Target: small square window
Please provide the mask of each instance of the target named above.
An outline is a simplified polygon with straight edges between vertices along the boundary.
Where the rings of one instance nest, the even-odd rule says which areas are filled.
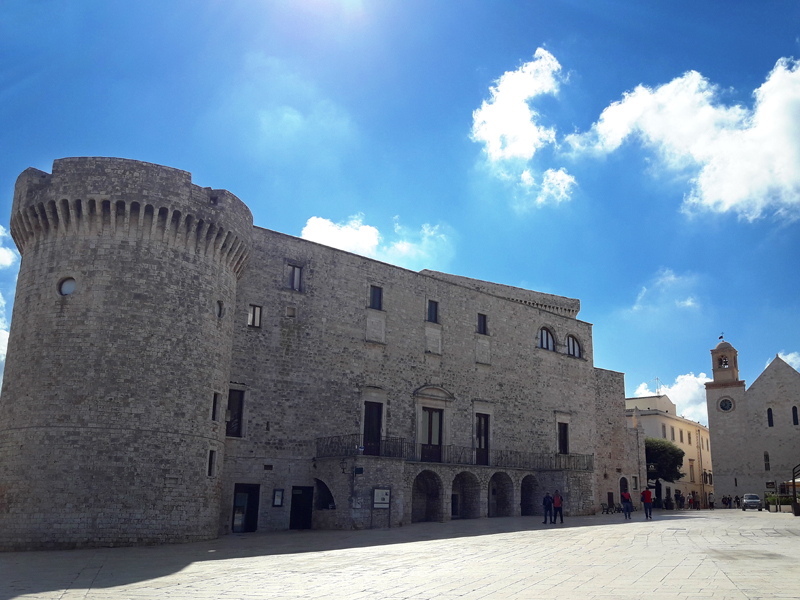
[[[378,286],[370,285],[370,301],[369,308],[377,310],[382,310],[382,288]]]
[[[288,285],[290,289],[297,291],[301,291],[302,277],[302,268],[298,266],[294,265],[289,265],[289,276]]]
[[[478,313],[477,333],[484,335],[488,335],[487,315]]]
[[[297,308],[293,306],[286,306],[285,316],[289,318],[296,318],[297,314]]]
[[[429,300],[428,302],[427,321],[433,323],[438,323],[438,302],[433,300]]]
[[[248,314],[248,326],[257,328],[261,328],[261,317],[262,307],[254,305],[249,305]]]

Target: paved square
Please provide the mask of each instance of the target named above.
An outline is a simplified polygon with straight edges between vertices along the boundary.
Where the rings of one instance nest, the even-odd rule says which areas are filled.
[[[716,511],[655,513],[655,520],[645,522],[641,510],[626,522],[620,514],[567,518],[564,525],[543,525],[536,516],[418,524],[390,530],[352,531],[300,531],[225,537],[215,541],[175,546],[0,554],[0,600],[13,598],[80,599],[166,598],[171,599],[263,598],[428,599],[532,598],[709,599],[800,598],[800,519],[787,514],[720,509]]]

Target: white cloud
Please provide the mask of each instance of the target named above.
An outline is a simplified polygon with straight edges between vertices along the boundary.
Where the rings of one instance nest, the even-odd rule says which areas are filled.
[[[537,124],[538,113],[529,106],[529,101],[539,95],[557,93],[559,86],[557,75],[562,68],[553,55],[540,47],[535,53],[534,60],[523,64],[518,70],[505,72],[490,89],[491,100],[482,102],[481,107],[473,112],[472,140],[485,144],[484,149],[490,161],[494,162],[506,159],[519,158],[526,161],[531,159],[537,150],[544,146],[555,142],[555,129]]]
[[[537,198],[537,203],[542,204],[551,201],[557,204],[563,201],[570,199],[571,190],[576,184],[575,178],[567,173],[563,167],[557,170],[549,169],[544,173],[544,177],[540,192]]]
[[[517,70],[504,73],[489,90],[491,99],[482,102],[481,107],[473,112],[472,140],[483,144],[488,164],[493,175],[508,185],[514,198],[512,205],[517,211],[524,211],[536,206],[559,203],[569,199],[576,183],[574,177],[568,174],[564,168],[548,169],[542,173],[532,166],[531,162],[537,152],[547,146],[556,144],[556,128],[542,125],[540,115],[529,103],[539,96],[547,94],[555,95],[559,92],[561,66],[552,54],[539,47],[532,61],[525,63]],[[536,183],[536,177],[541,177],[541,184]]]
[[[377,228],[363,223],[363,214],[357,214],[342,223],[336,223],[321,217],[310,217],[301,233],[302,238],[414,270],[426,268],[443,268],[453,256],[452,242],[446,232],[447,226],[425,224],[417,231],[411,230],[401,225],[398,217],[394,217],[393,232],[390,240],[385,240]]]
[[[372,257],[376,256],[381,237],[379,231],[374,227],[362,224],[363,214],[351,216],[347,222],[337,224],[327,219],[319,217],[311,217],[307,222],[301,233],[302,238],[336,248],[363,255]]]
[[[569,135],[565,139],[576,150],[603,154],[613,151],[630,138],[636,138],[644,145],[655,149],[664,165],[671,169],[688,169],[691,188],[684,201],[684,210],[705,209],[721,212],[732,210],[751,221],[771,209],[780,214],[796,217],[800,210],[800,62],[785,58],[779,60],[763,84],[754,93],[755,102],[752,110],[739,105],[725,106],[720,99],[720,89],[696,71],[690,71],[669,83],[653,88],[640,85],[606,108],[589,132]]]
[[[656,390],[650,390],[648,383],[640,383],[633,395],[637,397],[652,396],[657,394],[666,395],[675,403],[678,415],[704,424],[708,423],[705,390],[705,383],[713,380],[702,373],[696,376],[692,373],[677,376],[673,385],[662,385]]]
[[[0,226],[0,269],[8,268],[16,263],[19,258],[19,254],[16,249],[6,247],[5,244],[11,240],[9,233],[1,224]]]
[[[661,268],[654,276],[647,286],[642,286],[631,309],[633,312],[662,310],[673,306],[679,309],[700,309],[700,302],[695,295],[691,293],[697,286],[697,277],[692,274],[677,275],[671,268]]]
[[[779,351],[778,356],[795,369],[800,371],[800,353],[794,352],[787,353],[784,351]],[[765,368],[775,359],[771,358],[766,361]]]

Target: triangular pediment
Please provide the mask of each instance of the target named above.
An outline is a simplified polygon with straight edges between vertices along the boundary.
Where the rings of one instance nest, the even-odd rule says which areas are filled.
[[[762,389],[768,388],[771,390],[779,389],[785,397],[800,397],[800,373],[778,356],[776,356],[752,384],[747,391],[748,396],[751,392],[757,393]]]

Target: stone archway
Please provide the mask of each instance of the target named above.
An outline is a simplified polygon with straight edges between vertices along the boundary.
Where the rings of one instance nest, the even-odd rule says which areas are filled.
[[[412,522],[435,521],[443,521],[442,500],[443,485],[439,476],[435,473],[431,471],[426,470],[419,473],[414,480],[412,488]]]
[[[619,481],[620,491],[620,498],[622,498],[622,494],[629,491],[628,479],[625,476],[621,477]]]
[[[471,519],[480,517],[480,483],[478,479],[474,474],[465,471],[460,473],[454,478],[452,486],[451,507],[451,515],[453,519]]]
[[[526,475],[521,482],[521,498],[520,507],[522,516],[532,516],[540,512],[536,509],[541,505],[541,498],[539,498],[537,493],[539,485],[534,475]]]
[[[507,473],[501,472],[496,472],[489,481],[488,498],[489,496],[488,509],[488,516],[492,517],[513,516],[513,511],[514,486],[512,479]]]

